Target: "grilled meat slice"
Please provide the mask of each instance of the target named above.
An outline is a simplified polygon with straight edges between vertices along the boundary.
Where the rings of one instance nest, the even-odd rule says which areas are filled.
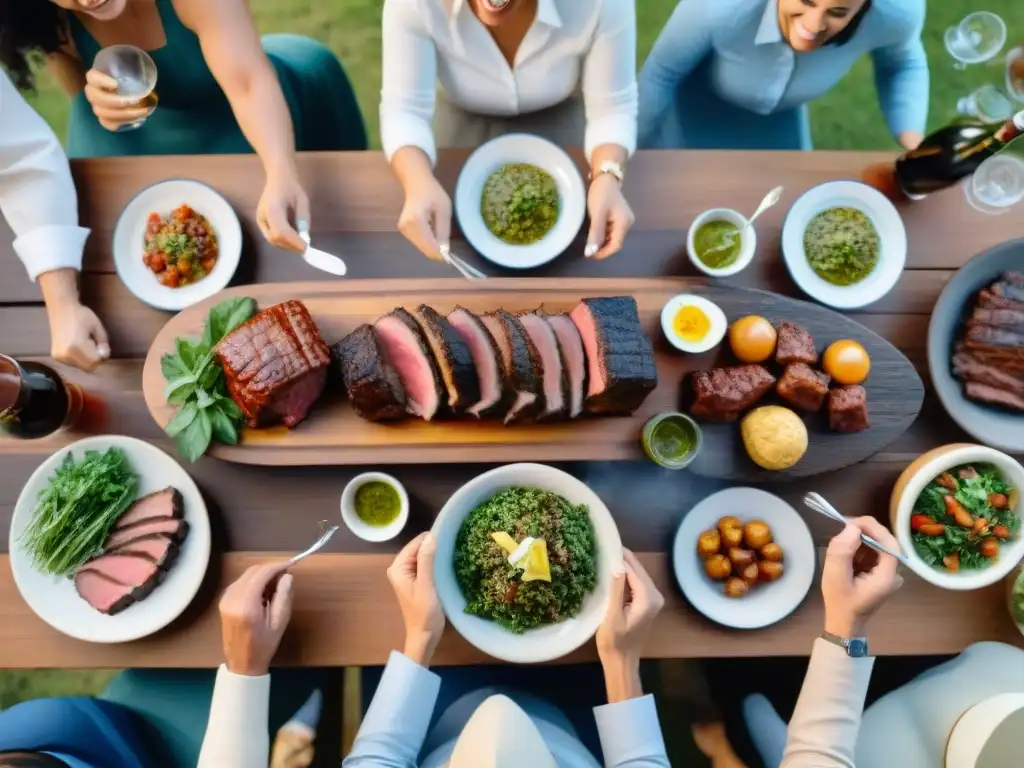
[[[830,377],[825,373],[818,371],[803,363],[795,363],[786,367],[782,377],[778,382],[776,390],[779,397],[798,409],[810,412],[816,412],[821,409],[828,391]]]
[[[564,418],[568,409],[568,377],[558,339],[553,327],[537,312],[518,315],[519,319],[540,355],[542,361],[545,408],[537,417],[542,420],[553,420]]]
[[[1014,373],[997,366],[985,363],[970,352],[959,350],[953,355],[953,375],[965,382],[972,382],[1004,390],[1019,397],[1024,397],[1024,372]]]
[[[171,486],[151,493],[136,500],[116,522],[115,529],[126,527],[142,521],[154,518],[183,518],[183,500],[179,491]]]
[[[777,380],[765,367],[755,364],[744,365],[696,372],[691,375],[690,382],[693,398],[689,413],[695,418],[707,421],[735,421],[743,411],[757,404],[770,390]]]
[[[828,400],[829,422],[831,430],[848,433],[862,431],[870,427],[867,405],[866,391],[859,385],[836,387],[829,391]]]
[[[957,344],[955,348],[957,352],[965,352],[977,361],[982,364],[999,368],[1008,374],[1017,377],[1024,375],[1024,350],[1016,347],[993,347],[980,344],[968,345],[962,342]]]
[[[79,596],[95,609],[101,613],[113,616],[121,612],[149,593],[144,589],[137,589],[129,585],[123,584],[99,571],[83,568],[76,572],[74,579],[75,588]]]
[[[306,307],[299,301],[291,300],[271,307],[259,313],[227,335],[216,345],[215,353],[224,370],[229,392],[244,414],[250,427],[268,426],[281,422],[291,428],[304,419],[323,391],[330,359],[329,351]]]
[[[482,418],[495,418],[505,416],[515,399],[515,393],[506,381],[503,369],[502,354],[497,342],[481,318],[465,308],[457,307],[448,315],[448,321],[469,348],[478,380],[480,399],[469,407],[467,413]]]
[[[562,353],[562,360],[568,379],[569,392],[568,401],[568,417],[577,418],[583,411],[588,382],[587,375],[588,367],[582,339],[579,331],[569,315],[563,314],[545,315],[546,320],[554,330]]]
[[[1000,280],[992,285],[990,289],[996,295],[1019,302],[1024,302],[1024,273],[1013,271],[1007,271],[1002,274]]]
[[[111,553],[98,556],[86,562],[75,574],[76,587],[81,595],[92,605],[102,612],[120,611],[132,604],[145,599],[159,584],[166,574],[153,559],[141,554],[128,553],[122,554]],[[103,589],[100,585],[106,588],[108,582],[116,582],[124,587],[123,594],[116,598],[117,591],[112,589]],[[95,573],[105,578],[97,580],[84,574]],[[96,605],[90,598],[97,598]]]
[[[427,305],[421,305],[411,312],[420,325],[424,336],[433,353],[447,393],[447,405],[450,412],[457,415],[464,412],[471,406],[479,402],[480,392],[477,374],[470,349],[461,336],[451,325],[446,318]]]
[[[149,534],[120,545],[113,549],[105,551],[105,554],[131,554],[142,555],[152,560],[160,568],[166,572],[170,569],[177,557],[180,550],[178,543],[171,538],[164,534]]]
[[[506,424],[531,420],[544,411],[545,406],[543,388],[543,363],[539,352],[520,321],[503,309],[494,313],[484,315],[481,319],[495,339],[501,353],[505,378],[515,393],[515,399],[504,420]]]
[[[104,551],[108,552],[120,546],[136,539],[151,535],[162,534],[180,544],[188,535],[189,525],[184,519],[166,518],[151,518],[127,526],[116,528],[108,537],[104,545]]]
[[[1017,311],[1024,311],[1024,301],[1016,301],[998,295],[987,289],[980,291],[978,298],[978,307],[986,309],[1007,309]]]
[[[407,404],[405,390],[400,377],[388,358],[373,326],[364,323],[331,348],[333,364],[343,382],[349,399],[356,413],[363,418],[375,422],[401,419],[407,415]]]
[[[1017,332],[982,324],[975,320],[968,320],[966,324],[965,344],[968,348],[985,347],[1007,347],[1020,349],[1020,354],[1024,357],[1024,336],[1024,332]]]
[[[1010,309],[990,309],[978,307],[974,310],[971,316],[971,320],[986,325],[996,327],[1016,333],[1024,333],[1024,310],[1019,311]]]
[[[402,308],[397,308],[375,321],[374,327],[385,354],[397,372],[405,390],[407,409],[410,413],[429,421],[436,416],[442,404],[445,391],[438,365],[418,323],[412,315]]]
[[[636,411],[657,385],[657,372],[652,344],[642,327],[635,298],[629,296],[622,297],[588,298],[582,300],[569,315],[580,333],[588,363],[588,386],[584,409],[589,413],[607,415],[629,415]]]
[[[1024,413],[1024,397],[1009,391],[969,380],[965,385],[965,394],[967,398],[975,401],[998,406],[1011,410]]]
[[[813,339],[808,331],[796,324],[789,321],[783,321],[779,324],[776,354],[776,360],[778,364],[785,366],[794,363],[803,363],[809,365],[815,365],[818,361],[818,356]]]

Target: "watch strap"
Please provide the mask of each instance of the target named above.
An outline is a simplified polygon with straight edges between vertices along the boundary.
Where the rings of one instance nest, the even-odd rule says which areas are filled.
[[[612,176],[621,183],[623,182],[625,173],[621,164],[613,161],[605,161],[596,169],[591,172],[590,176],[591,180],[595,180],[598,176],[606,174]]]
[[[850,638],[846,638],[827,632],[822,632],[821,638],[840,647],[852,658],[863,658],[869,656],[868,643],[867,638],[862,637]]]

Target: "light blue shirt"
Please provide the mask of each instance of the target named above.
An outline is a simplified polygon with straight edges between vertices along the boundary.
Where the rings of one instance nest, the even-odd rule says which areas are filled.
[[[684,80],[710,55],[711,61],[711,88],[721,99],[762,116],[798,107],[828,91],[841,80],[864,53],[872,54],[878,98],[888,126],[894,137],[905,131],[925,131],[929,93],[928,61],[920,38],[925,16],[925,0],[875,0],[853,37],[843,45],[826,45],[808,53],[797,54],[783,37],[778,25],[776,0],[681,0],[645,63],[640,76],[639,144],[647,147],[658,134]]]
[[[419,764],[418,757],[426,738],[441,684],[441,678],[397,652],[392,652],[372,702],[365,716],[352,750],[343,763],[344,768],[440,768],[446,765],[455,747],[455,738],[435,749]],[[653,698],[649,695],[620,703],[596,707],[594,711],[606,765],[610,768],[670,768]],[[593,768],[598,765],[593,755],[577,740],[564,731],[533,717],[535,723],[559,768]]]

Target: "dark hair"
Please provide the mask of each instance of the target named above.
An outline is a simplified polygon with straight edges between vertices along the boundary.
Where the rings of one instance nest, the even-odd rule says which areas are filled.
[[[872,4],[872,0],[866,0],[862,7],[843,30],[828,41],[825,45],[835,45],[840,46],[844,45],[851,40],[858,30],[862,23],[867,13],[871,10]]]
[[[0,768],[68,768],[67,763],[52,756],[36,752],[9,752],[0,754]]]
[[[65,41],[63,10],[48,0],[0,0],[0,61],[18,88],[33,88],[31,59],[39,52],[46,54],[57,52]]]

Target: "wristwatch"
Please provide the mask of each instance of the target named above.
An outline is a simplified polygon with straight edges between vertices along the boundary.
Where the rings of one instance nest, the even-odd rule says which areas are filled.
[[[600,175],[607,174],[612,176],[621,183],[624,181],[625,172],[621,164],[613,161],[605,161],[595,170],[591,172],[590,176],[591,182]]]
[[[868,642],[866,637],[846,638],[827,632],[822,633],[821,638],[838,646],[844,649],[849,657],[854,658],[863,658],[869,656]]]

